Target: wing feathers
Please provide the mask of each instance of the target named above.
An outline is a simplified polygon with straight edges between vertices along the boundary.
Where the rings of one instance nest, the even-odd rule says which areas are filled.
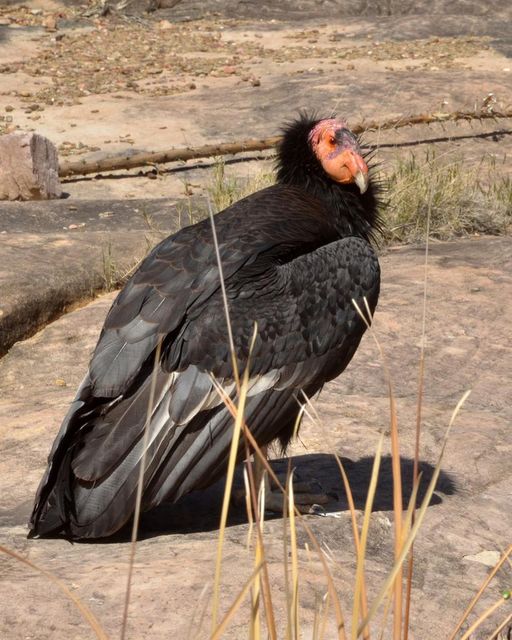
[[[146,508],[209,484],[224,471],[230,445],[233,420],[214,387],[211,374],[224,384],[231,398],[236,396],[217,266],[211,249],[209,225],[201,224],[165,241],[153,251],[118,297],[110,311],[90,365],[90,371],[62,427],[52,452],[49,467],[39,491],[32,520],[34,526],[46,518],[48,528],[60,520],[78,537],[106,536],[119,528],[132,514],[143,449],[143,435],[150,393],[153,352],[159,340],[164,339],[153,410],[149,424],[143,503]],[[265,444],[292,431],[299,408],[296,397],[300,388],[312,393],[343,370],[354,353],[365,328],[351,301],[366,296],[372,310],[376,305],[379,288],[378,259],[364,240],[348,237],[288,260],[265,255],[258,264],[258,250],[273,250],[278,241],[245,239],[245,251],[239,250],[240,238],[232,231],[231,240],[221,247],[236,353],[242,372],[246,365],[254,323],[259,329],[251,359],[251,373],[246,418],[259,444]],[[293,231],[301,243],[304,229],[299,225]]]

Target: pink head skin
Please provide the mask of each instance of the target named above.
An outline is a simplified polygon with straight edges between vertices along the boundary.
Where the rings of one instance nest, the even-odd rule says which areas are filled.
[[[343,184],[355,183],[359,188],[360,192],[364,193],[368,186],[368,167],[361,155],[361,150],[354,135],[348,129],[346,121],[335,119],[326,119],[318,122],[311,131],[309,135],[309,141],[312,149],[326,173],[336,182]]]

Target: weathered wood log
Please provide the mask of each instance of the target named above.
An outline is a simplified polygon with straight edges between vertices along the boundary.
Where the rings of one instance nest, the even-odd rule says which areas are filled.
[[[133,168],[201,158],[233,154],[250,151],[258,151],[272,149],[280,143],[281,135],[259,139],[247,139],[242,141],[205,145],[192,148],[172,149],[159,152],[147,152],[107,157],[96,160],[83,160],[62,163],[59,172],[60,177],[80,175]],[[512,118],[512,109],[504,112],[483,111],[422,114],[407,116],[401,116],[384,122],[372,121],[365,121],[349,127],[356,135],[368,131],[397,129],[406,126],[464,120],[474,120],[508,118]]]
[[[49,140],[41,135],[32,133],[24,134],[13,133],[0,137],[0,200],[35,200],[59,198],[62,193],[58,172],[58,155],[54,144]]]

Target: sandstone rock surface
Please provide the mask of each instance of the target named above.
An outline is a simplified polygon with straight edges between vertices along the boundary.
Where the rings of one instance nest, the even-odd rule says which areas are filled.
[[[489,571],[487,560],[509,544],[512,519],[510,506],[511,410],[509,381],[512,377],[509,319],[512,313],[512,240],[508,238],[479,238],[432,245],[428,275],[427,341],[421,463],[425,481],[430,479],[452,410],[466,389],[473,391],[456,422],[447,447],[441,479],[416,543],[411,626],[415,639],[444,640]],[[129,551],[126,535],[105,543],[72,545],[62,540],[26,540],[26,523],[47,454],[63,416],[84,373],[102,323],[113,297],[112,293],[57,320],[30,339],[16,344],[0,362],[0,494],[0,542],[57,575],[92,609],[111,637],[119,637]],[[379,431],[387,432],[389,403],[378,350],[368,334],[347,371],[324,389],[316,403],[324,427],[306,422],[291,452],[293,466],[303,478],[316,477],[326,489],[339,496],[328,506],[329,518],[306,517],[320,543],[330,550],[334,577],[345,614],[349,616],[355,561],[347,503],[329,443],[344,459],[358,509],[363,509]],[[144,515],[136,558],[129,624],[129,638],[208,637],[211,591],[222,485],[172,506],[165,506]],[[405,501],[410,495],[424,268],[423,249],[402,247],[388,251],[382,258],[383,288],[374,327],[385,351],[395,389],[402,445]],[[12,639],[86,638],[94,636],[75,608],[44,577],[13,560],[0,555],[0,636]],[[393,561],[392,488],[388,438],[370,528],[366,567],[370,598],[374,597]],[[253,567],[252,551],[246,548],[248,527],[241,512],[233,512],[225,543],[221,606],[223,613],[230,606]],[[318,558],[305,547],[309,540],[299,526],[299,558],[301,570],[300,615],[304,637],[311,637],[315,606],[327,589]],[[282,521],[278,517],[265,524],[266,548],[280,638],[285,635]],[[478,607],[479,614],[499,597],[500,590],[510,586],[510,570],[506,567],[491,584]],[[234,640],[246,637],[248,610],[244,605],[223,636]],[[471,640],[483,640],[506,614],[505,607]],[[325,638],[336,637],[332,617]]]

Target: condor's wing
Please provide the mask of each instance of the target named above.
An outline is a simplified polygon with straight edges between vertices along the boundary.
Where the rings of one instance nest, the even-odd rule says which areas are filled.
[[[143,447],[143,431],[149,400],[153,353],[157,342],[164,337],[164,347],[156,375],[155,399],[149,424],[143,501],[146,508],[206,485],[223,473],[230,441],[232,420],[216,393],[210,376],[212,371],[232,394],[234,389],[218,272],[211,261],[205,270],[200,242],[196,248],[185,242],[168,253],[164,244],[154,252],[119,296],[106,321],[88,375],[54,445],[47,473],[41,484],[31,523],[37,535],[61,528],[78,537],[97,537],[112,534],[128,520],[132,513]],[[251,261],[234,247],[224,249],[223,260],[236,352],[243,369],[255,321],[258,329],[252,359],[247,421],[260,443],[267,443],[287,430],[297,414],[295,395],[300,388],[313,391],[342,371],[356,350],[365,326],[351,303],[366,296],[373,310],[379,293],[379,265],[370,247],[360,239],[350,238],[332,243],[283,264]],[[203,259],[201,270],[189,264]]]

